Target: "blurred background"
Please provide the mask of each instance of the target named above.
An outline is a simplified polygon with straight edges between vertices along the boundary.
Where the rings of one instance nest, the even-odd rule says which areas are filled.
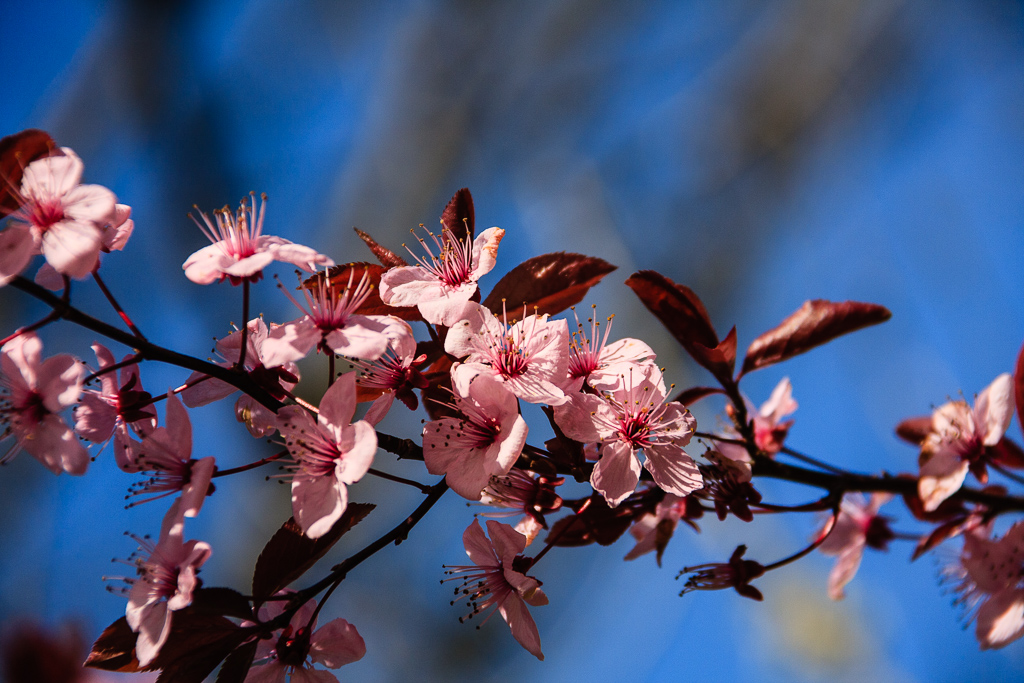
[[[916,450],[895,440],[893,426],[962,392],[968,399],[1013,365],[1024,334],[1024,164],[1024,15],[1020,2],[911,0],[655,2],[389,2],[104,2],[5,3],[0,135],[38,126],[83,157],[87,182],[106,185],[132,207],[137,230],[124,252],[105,256],[102,274],[138,326],[154,341],[204,358],[241,314],[240,291],[225,284],[201,287],[184,279],[180,264],[207,241],[185,216],[194,203],[206,211],[235,203],[251,190],[270,194],[266,232],[315,247],[340,262],[372,258],[351,229],[356,225],[395,251],[419,222],[432,227],[455,189],[472,189],[479,228],[499,225],[508,231],[484,289],[528,256],[563,250],[598,256],[620,267],[587,296],[602,317],[616,313],[613,335],[645,338],[680,388],[709,381],[621,283],[636,269],[655,269],[701,295],[721,335],[737,324],[740,349],[810,298],[870,300],[891,308],[893,320],[746,378],[743,389],[758,406],[783,376],[791,377],[799,406],[788,445],[858,471],[916,471]],[[440,565],[462,563],[461,535],[475,511],[450,495],[399,548],[385,549],[351,575],[323,612],[354,623],[367,642],[366,658],[338,672],[343,681],[533,680],[872,681],[1016,680],[1024,667],[1024,642],[984,654],[938,576],[960,543],[909,564],[912,543],[895,541],[887,554],[868,552],[844,602],[832,603],[824,593],[831,560],[817,554],[757,581],[763,604],[727,592],[678,595],[680,567],[727,559],[737,543],[748,544],[748,557],[770,563],[804,546],[821,521],[808,515],[766,516],[750,524],[705,520],[702,535],[680,527],[658,569],[652,554],[624,563],[632,543],[552,551],[535,569],[552,603],[534,610],[547,660],[542,664],[520,648],[497,617],[480,630],[459,623]],[[110,561],[135,549],[123,531],[157,534],[166,502],[123,510],[122,495],[135,478],[118,472],[107,449],[83,478],[54,477],[24,453],[0,472],[0,618],[10,634],[30,622],[55,630],[73,628],[86,643],[124,612],[125,599],[106,593],[101,577],[125,573]],[[215,548],[201,575],[207,583],[248,591],[253,562],[267,539],[290,514],[289,493],[258,470],[223,481],[185,533]],[[221,468],[247,463],[274,451],[233,421],[233,398],[192,412],[197,456],[215,455]],[[380,505],[301,585],[402,520],[421,495],[394,483],[368,478],[350,489],[351,499]],[[46,311],[20,292],[0,288],[0,332],[41,317]],[[69,351],[92,363],[91,336],[65,325],[43,330],[46,352]],[[254,289],[253,310],[281,323],[299,316],[268,278]],[[187,371],[146,363],[142,381],[154,395],[185,380]],[[74,286],[74,302],[108,320],[115,320],[93,282]],[[819,495],[792,485],[764,485],[766,501],[800,503]],[[428,482],[423,467],[380,452],[376,467]],[[315,400],[322,389],[323,358],[303,364],[305,394]],[[694,408],[702,430],[722,426],[721,404],[709,399]],[[421,415],[391,415],[382,430],[415,437]],[[899,532],[922,530],[896,503],[886,508]],[[528,413],[537,445],[547,438],[543,421]],[[273,266],[288,283],[292,269]]]

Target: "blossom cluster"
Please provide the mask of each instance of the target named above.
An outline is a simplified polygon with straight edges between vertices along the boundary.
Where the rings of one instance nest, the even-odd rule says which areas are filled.
[[[785,377],[759,408],[739,390],[743,375],[788,359],[845,333],[888,319],[888,310],[870,303],[812,301],[751,344],[737,374],[735,328],[721,340],[696,294],[653,271],[639,271],[626,283],[719,386],[696,386],[676,394],[652,348],[639,338],[612,338],[612,318],[579,320],[575,305],[614,267],[599,259],[564,252],[537,257],[511,269],[485,296],[479,279],[496,268],[505,231],[495,226],[476,234],[469,190],[458,191],[444,211],[438,233],[428,231],[408,260],[359,232],[379,262],[340,264],[313,249],[263,232],[270,225],[265,194],[193,219],[210,242],[183,261],[184,276],[197,285],[230,284],[242,292],[244,324],[215,341],[216,361],[183,358],[145,339],[101,282],[101,254],[124,249],[135,227],[129,209],[104,187],[81,184],[83,162],[39,131],[25,131],[0,147],[15,150],[8,224],[0,233],[0,282],[34,294],[63,290],[62,307],[70,308],[70,279],[95,278],[129,329],[115,334],[97,323],[93,328],[133,350],[121,359],[97,340],[91,365],[65,353],[44,359],[39,333],[55,316],[12,333],[0,347],[0,462],[24,450],[55,474],[82,475],[109,443],[118,468],[135,478],[126,493],[129,507],[161,500],[169,503],[157,541],[141,537],[118,591],[127,596],[125,619],[99,638],[88,663],[103,669],[173,671],[181,665],[214,670],[225,658],[247,683],[333,680],[313,663],[334,668],[362,659],[367,647],[355,626],[340,618],[315,628],[322,607],[351,569],[392,542],[401,541],[447,490],[514,522],[472,521],[461,536],[471,564],[446,567],[471,617],[498,612],[524,650],[543,660],[539,629],[528,609],[549,603],[534,572],[548,552],[594,543],[609,545],[628,531],[635,541],[625,560],[653,553],[659,566],[680,522],[698,531],[706,511],[751,522],[764,512],[811,512],[825,516],[806,547],[772,564],[750,559],[741,544],[727,562],[685,566],[682,592],[730,588],[755,601],[764,596],[751,582],[816,550],[837,559],[824,590],[841,600],[867,549],[884,550],[896,539],[917,539],[915,557],[955,537],[963,537],[959,562],[949,567],[983,648],[1001,647],[1024,635],[1024,522],[995,537],[1002,515],[1021,512],[1002,488],[964,489],[969,474],[986,486],[989,473],[1024,467],[1024,451],[1005,435],[1024,392],[1024,370],[999,375],[973,402],[949,401],[927,416],[901,422],[896,433],[920,448],[919,471],[895,477],[858,475],[799,453],[787,445],[797,407],[792,383]],[[281,467],[276,479],[290,484],[292,516],[266,545],[248,594],[203,585],[198,572],[214,554],[208,542],[184,539],[186,519],[197,517],[222,477],[271,463]],[[290,587],[374,507],[350,498],[350,490],[369,474],[413,486],[425,493],[424,503],[393,530],[334,567],[326,578],[302,590]],[[251,436],[278,445],[276,455],[226,470],[193,433],[190,411],[238,394],[234,415]],[[298,318],[280,323],[249,316],[250,292],[276,260],[309,274],[295,295],[278,281],[277,290],[299,310]],[[801,507],[766,503],[754,483],[760,475],[822,488],[822,499]],[[444,477],[431,486],[375,468],[380,448],[423,463],[426,474]],[[143,388],[143,368],[152,359],[176,364],[192,373],[157,397]],[[313,354],[327,358],[326,389],[314,404],[299,397],[300,363]],[[918,534],[898,534],[880,508],[901,494],[912,517],[929,526]],[[393,410],[425,412],[417,438],[400,439],[380,430]],[[688,405],[717,396],[725,397],[724,422],[701,433]],[[523,404],[540,406],[549,423],[528,425]],[[213,633],[193,652],[184,633]],[[33,283],[22,275],[42,255]],[[585,495],[570,499],[570,475]]]

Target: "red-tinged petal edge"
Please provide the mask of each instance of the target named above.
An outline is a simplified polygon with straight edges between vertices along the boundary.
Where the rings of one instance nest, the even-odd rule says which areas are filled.
[[[557,252],[531,258],[516,266],[497,283],[482,304],[499,318],[505,308],[510,318],[522,316],[524,308],[527,316],[536,313],[554,315],[581,301],[588,291],[617,267],[601,259],[573,253]]]
[[[886,321],[891,317],[891,312],[883,306],[867,303],[850,301],[842,302],[833,302],[825,300],[810,300],[805,303],[778,326],[757,337],[748,348],[741,374],[784,361],[850,332]]]

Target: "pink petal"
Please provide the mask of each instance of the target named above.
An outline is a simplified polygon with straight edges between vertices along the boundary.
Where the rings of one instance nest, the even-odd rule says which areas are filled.
[[[499,611],[510,627],[513,637],[529,652],[543,662],[544,657],[542,653],[538,629],[523,600],[516,594],[511,594],[499,607]]]
[[[291,675],[291,683],[338,683],[339,679],[330,672],[316,669],[302,669],[294,669]]]
[[[504,229],[493,227],[484,231],[477,236],[473,243],[472,263],[473,267],[470,279],[475,280],[492,270],[495,264],[498,247],[505,233]]]
[[[34,332],[19,335],[5,344],[0,349],[0,370],[12,385],[12,389],[26,391],[37,388],[37,373],[40,363],[42,348],[42,342]]]
[[[684,496],[703,487],[703,479],[695,462],[679,447],[673,444],[661,444],[645,449],[646,460],[645,466],[650,472],[656,484],[665,491],[680,496]]]
[[[343,619],[335,619],[326,624],[314,633],[311,639],[310,656],[313,662],[323,664],[329,668],[335,669],[359,660],[366,654],[366,647],[363,639],[359,634],[355,627]]]
[[[487,538],[480,524],[478,519],[474,518],[473,522],[465,529],[463,536],[463,541],[466,552],[471,562],[480,567],[499,567],[500,562],[491,543]]]
[[[78,156],[68,148],[62,148],[65,153],[63,156],[55,156],[39,159],[31,163],[25,168],[22,180],[22,195],[34,197],[61,197],[77,185],[80,181],[83,169],[83,164]]]
[[[924,510],[928,512],[934,511],[939,505],[962,486],[969,469],[969,462],[961,459],[951,448],[940,448],[920,467],[919,494],[923,503]]]
[[[73,475],[84,475],[90,461],[89,454],[76,437],[74,433],[57,414],[48,414],[43,418],[32,437],[23,442],[24,450],[34,456],[56,475],[63,471]]]
[[[207,495],[215,468],[215,459],[212,455],[196,461],[192,465],[190,482],[183,488],[181,497],[184,516],[192,518],[197,516]]]
[[[160,649],[166,641],[169,635],[171,626],[171,613],[166,602],[160,601],[148,605],[142,609],[139,615],[138,636],[136,643],[136,653],[140,666],[145,667],[158,655]]]
[[[102,233],[94,223],[81,221],[65,220],[51,226],[41,237],[41,250],[47,261],[59,272],[74,278],[84,278],[94,269],[98,262]]]
[[[275,660],[261,665],[255,664],[251,667],[243,683],[286,683],[287,671],[286,666]],[[260,645],[269,641],[260,641]]]
[[[44,406],[53,413],[59,412],[65,408],[75,404],[81,395],[82,380],[85,373],[85,367],[73,357],[68,354],[61,354],[48,358],[38,369],[38,389],[42,397]]]
[[[357,404],[356,397],[356,379],[357,373],[353,371],[339,376],[334,383],[325,393],[319,405],[319,416],[318,420],[320,424],[338,427],[346,426],[351,422]]]
[[[343,430],[341,439],[338,445],[343,454],[337,461],[336,468],[336,475],[340,481],[346,484],[355,483],[365,475],[372,463],[377,450],[377,436],[373,426],[364,421],[358,421]]]
[[[250,256],[238,260],[223,268],[223,272],[229,275],[237,277],[248,277],[260,272],[271,263],[275,260],[273,254],[269,252],[258,252]]]
[[[849,545],[840,555],[829,575],[828,584],[828,595],[833,600],[842,600],[845,596],[843,588],[856,574],[864,552],[864,543]]]
[[[601,458],[596,465],[591,475],[591,484],[594,490],[602,494],[610,507],[615,507],[635,490],[638,482],[641,468],[639,461],[628,444],[619,442],[605,444],[601,451]]]
[[[465,309],[478,288],[476,283],[465,283],[453,289],[446,289],[441,297],[420,300],[417,306],[424,320],[431,324],[452,327],[465,318]]]
[[[270,248],[275,260],[290,263],[309,272],[315,271],[316,266],[334,266],[334,261],[328,257],[319,253],[310,247],[292,243],[282,239],[279,244]]]
[[[383,394],[374,400],[364,416],[365,421],[374,426],[378,425],[388,413],[394,402],[396,392],[390,391]]]
[[[327,334],[325,339],[327,346],[337,354],[353,358],[372,361],[380,358],[388,348],[388,338],[383,332],[385,325],[374,319],[382,316],[370,316],[352,315],[342,329],[334,330]]]
[[[64,285],[63,277],[48,263],[44,262],[40,267],[34,278],[35,283],[52,291],[58,291],[63,289]]]
[[[305,534],[313,540],[325,534],[342,515],[347,505],[347,491],[345,485],[332,475],[316,477],[300,474],[295,475],[292,485],[292,503],[294,516]]]
[[[303,358],[322,340],[322,333],[308,315],[298,320],[278,326],[271,330],[262,345],[260,357],[264,365],[269,368],[277,367]]]
[[[192,450],[192,429],[188,412],[176,395],[169,390],[166,405],[166,413],[165,418],[167,439],[163,440],[163,444],[168,450],[176,455],[182,461],[188,460],[191,456]]]
[[[526,540],[524,536],[513,529],[510,525],[492,520],[487,520],[487,529],[494,551],[505,565],[511,564],[514,557],[522,553],[526,546]]]
[[[434,300],[443,297],[445,290],[443,284],[426,269],[418,266],[393,267],[381,275],[380,295],[383,302],[392,306],[415,306],[422,300]]]
[[[37,253],[36,243],[29,229],[22,224],[14,223],[0,233],[0,286],[5,285],[26,268],[33,255]]]
[[[198,372],[193,372],[185,382],[190,385],[180,393],[183,403],[190,408],[200,407],[224,398],[236,392],[237,388],[219,379],[213,378]],[[204,376],[208,378],[201,380]]]
[[[994,446],[1002,437],[1010,423],[1014,409],[1013,386],[1012,376],[1008,373],[1004,373],[999,376],[987,387],[978,396],[974,410],[975,428],[980,432],[985,446]]]
[[[976,635],[982,649],[997,649],[1003,647],[1024,635],[1024,590],[1019,589],[1013,590],[1008,589],[990,596],[979,609],[977,616]]]
[[[99,225],[103,225],[109,222],[114,215],[116,196],[108,189],[98,185],[78,185],[65,194],[62,201],[65,215],[76,221],[83,222],[89,222]]]
[[[760,417],[768,418],[773,425],[777,423],[785,416],[790,414],[796,410],[798,406],[797,402],[792,399],[792,386],[788,377],[782,379],[773,391],[768,401],[761,406],[759,413]]]
[[[277,415],[273,412],[244,393],[237,401],[235,408],[236,419],[245,424],[250,434],[255,438],[262,438],[273,434],[277,429]]]
[[[74,413],[75,419],[75,432],[82,438],[94,443],[104,443],[113,435],[117,416],[117,410],[94,393],[85,393],[82,398]]]
[[[224,275],[223,269],[231,265],[232,259],[225,254],[219,243],[207,246],[193,253],[182,266],[186,277],[191,281],[197,284],[210,284],[223,279]]]
[[[568,403],[554,407],[554,419],[559,428],[570,438],[583,443],[592,443],[598,441],[605,436],[610,436],[607,430],[599,426],[617,418],[611,407],[599,397],[588,394],[572,394]]]

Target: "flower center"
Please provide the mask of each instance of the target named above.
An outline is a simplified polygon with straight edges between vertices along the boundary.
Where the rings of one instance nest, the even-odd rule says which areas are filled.
[[[63,204],[59,200],[53,199],[46,199],[35,202],[32,206],[28,217],[31,224],[40,230],[40,232],[45,232],[54,225],[64,220],[65,216]]]

